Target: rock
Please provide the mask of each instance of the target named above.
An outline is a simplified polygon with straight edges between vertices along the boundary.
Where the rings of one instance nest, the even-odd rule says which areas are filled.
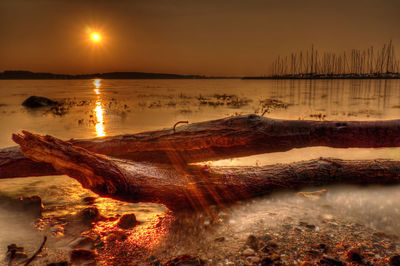
[[[325,251],[329,248],[325,245],[327,244],[322,243],[318,245],[317,244],[317,248],[321,250],[321,251]]]
[[[82,249],[73,249],[71,253],[71,261],[74,262],[85,260],[92,260],[96,257],[96,253],[94,251]]]
[[[15,244],[11,244],[7,246],[7,257],[15,259],[27,258],[28,257],[26,253],[24,251],[24,247],[19,247]]]
[[[82,210],[81,213],[82,218],[86,221],[91,222],[95,220],[100,217],[99,211],[98,208],[93,206],[94,207],[88,207]]]
[[[273,261],[270,257],[266,257],[261,260],[259,265],[264,266],[266,266],[273,265],[274,261],[274,259]]]
[[[40,196],[36,195],[29,197],[20,197],[19,200],[21,204],[21,207],[26,211],[27,211],[35,216],[41,216],[44,207],[41,200]]]
[[[164,266],[200,266],[205,265],[204,261],[199,258],[193,257],[189,255],[185,254],[177,257],[165,263]]]
[[[246,259],[249,261],[249,262],[254,264],[260,262],[260,258],[257,256],[251,256]]]
[[[44,97],[35,96],[31,96],[25,100],[22,104],[24,106],[28,108],[35,108],[47,106],[54,106],[58,104],[58,102],[54,101]]]
[[[111,233],[107,236],[107,241],[110,242],[119,241],[123,241],[127,239],[127,236],[125,232],[121,230],[117,231],[115,231]]]
[[[218,242],[222,242],[225,241],[225,237],[217,237],[219,238],[215,238],[214,241]]]
[[[348,261],[353,262],[361,263],[363,258],[360,248],[356,247],[354,247],[350,249],[346,252],[346,257]]]
[[[94,240],[89,237],[85,236],[81,236],[83,237],[79,237],[71,242],[69,245],[70,247],[75,248],[89,248],[89,249],[93,248],[94,244]]]
[[[254,250],[258,250],[259,248],[259,242],[257,238],[253,235],[249,235],[247,239],[246,244],[248,246]]]
[[[278,243],[276,241],[272,240],[268,242],[267,242],[265,246],[260,250],[265,253],[271,252],[270,251],[278,248]]]
[[[249,248],[245,249],[242,253],[242,255],[247,256],[251,256],[255,255],[255,251],[253,249]]]
[[[320,252],[316,250],[310,249],[311,250],[306,250],[305,253],[311,256],[317,257],[315,256],[320,256]]]
[[[7,250],[8,248],[7,252],[18,251],[18,252],[22,252],[24,251],[24,247],[19,247],[15,244],[11,244],[7,246]]]
[[[324,256],[320,259],[319,263],[320,265],[324,265],[339,266],[344,266],[345,264],[345,263],[338,259],[328,256]]]
[[[59,262],[47,264],[47,266],[68,266],[68,262],[66,261],[62,261],[60,262]]]
[[[306,225],[306,228],[310,230],[316,230],[319,228],[316,226],[311,224],[307,224],[309,225]]]
[[[124,214],[119,220],[117,224],[118,227],[124,229],[129,229],[137,225],[137,223],[136,216],[132,213],[130,214]]]
[[[390,265],[393,266],[400,266],[400,255],[392,255],[394,256],[390,257],[389,262]]]
[[[272,240],[272,236],[270,234],[266,234],[262,236],[261,239],[262,241],[266,242]]]
[[[315,264],[309,261],[304,261],[299,265],[304,266],[314,266]]]
[[[94,197],[85,197],[84,199],[83,197],[83,202],[89,205],[94,204],[94,203],[96,200],[96,198]]]
[[[312,224],[309,224],[305,222],[300,221],[299,224],[299,226],[305,227],[306,229],[313,230],[318,230],[318,227]]]

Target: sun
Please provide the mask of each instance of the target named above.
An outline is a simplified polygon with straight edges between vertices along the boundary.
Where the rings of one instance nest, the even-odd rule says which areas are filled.
[[[101,36],[100,34],[96,32],[92,32],[91,35],[91,37],[92,41],[96,43],[101,41]]]

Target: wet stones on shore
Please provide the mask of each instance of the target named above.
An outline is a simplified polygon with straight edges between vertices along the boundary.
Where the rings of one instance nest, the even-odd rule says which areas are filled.
[[[19,211],[25,214],[27,214],[33,218],[36,218],[41,217],[44,208],[41,197],[36,195],[28,197],[23,197],[15,198],[3,196],[0,195],[0,200],[3,207],[14,211]]]
[[[69,265],[67,261],[61,261],[60,262],[50,263],[46,265],[48,266],[67,266]]]
[[[83,261],[91,261],[95,259],[96,257],[96,252],[91,250],[79,249],[75,249],[71,251],[71,261],[75,263],[80,263]]]
[[[259,248],[259,242],[256,236],[252,235],[249,235],[246,241],[246,245],[247,245],[254,250],[258,250]]]
[[[83,200],[82,200],[85,204],[90,205],[94,204],[96,200],[96,197],[92,197],[88,196],[88,197],[83,198]]]
[[[20,247],[15,244],[11,244],[7,246],[7,256],[10,260],[15,259],[21,259],[26,258],[28,257],[24,250],[24,247]]]
[[[199,258],[195,257],[186,254],[177,257],[169,261],[164,264],[166,266],[200,266],[205,265],[205,262]]]
[[[81,211],[81,214],[83,221],[88,222],[92,222],[97,220],[101,217],[99,211],[97,207],[91,206],[86,208]]]
[[[41,216],[44,207],[41,200],[40,196],[34,195],[36,196],[26,197],[22,197],[19,199],[21,204],[21,207],[25,210],[29,212],[35,216]]]
[[[130,229],[136,226],[138,222],[137,223],[136,216],[132,213],[130,214],[124,214],[119,220],[117,224],[118,227],[122,229]]]
[[[267,228],[263,231],[248,235],[239,251],[239,255],[233,262],[240,265],[400,265],[399,244],[398,237],[395,235],[377,231],[360,224],[332,217],[325,219],[322,215],[320,221],[313,219],[309,221],[306,219],[302,220],[288,219],[282,224],[276,228]],[[224,245],[228,244],[229,240],[224,241]],[[337,225],[330,224],[333,220]]]

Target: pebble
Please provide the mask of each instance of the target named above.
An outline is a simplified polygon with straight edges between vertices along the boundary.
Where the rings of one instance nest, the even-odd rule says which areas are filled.
[[[252,263],[256,263],[260,262],[260,258],[257,256],[251,256],[247,258],[248,261]]]
[[[129,229],[137,225],[137,222],[135,214],[131,213],[132,214],[124,214],[119,220],[117,224],[118,227],[124,229]]]
[[[107,241],[110,242],[119,241],[123,241],[127,239],[127,235],[122,231],[117,231],[110,233],[107,237]]]
[[[260,265],[265,266],[272,265],[274,264],[274,260],[273,259],[269,257],[266,257],[262,259],[260,263]]]
[[[389,262],[391,266],[400,266],[400,255],[395,255],[391,257],[390,256]]]
[[[94,202],[97,200],[95,199],[97,198],[93,197],[88,196],[88,197],[83,198],[83,202],[89,205],[94,204]]]
[[[41,197],[37,195],[33,195],[35,196],[27,197],[23,197],[19,198],[20,202],[21,202],[24,209],[36,216],[41,216],[44,207],[42,203]]]
[[[348,261],[361,263],[363,258],[360,248],[356,247],[354,247],[350,249],[346,252],[346,257]]]
[[[262,241],[266,242],[270,240],[272,240],[272,236],[270,234],[266,234],[262,236],[261,239]]]
[[[8,250],[7,251],[7,256],[10,257],[19,259],[23,258],[27,258],[28,257],[26,253],[24,251],[24,247],[19,247],[15,244],[12,244],[7,246]]]
[[[62,261],[60,262],[59,262],[47,264],[47,266],[68,266],[68,262],[66,261]]]
[[[179,266],[177,265],[186,266],[199,266],[204,265],[204,260],[203,262],[200,258],[189,256],[191,255],[184,254],[173,259],[164,264],[166,266]]]
[[[345,265],[341,260],[328,256],[324,256],[319,262],[320,264],[325,265],[339,266],[343,266]]]
[[[71,261],[76,262],[76,261],[85,260],[92,260],[96,257],[96,253],[94,251],[82,249],[73,249],[71,253]]]
[[[83,209],[81,213],[82,216],[84,220],[92,222],[90,221],[92,221],[98,218],[100,215],[99,209],[96,208],[98,207],[88,207],[84,209]]]
[[[246,241],[246,245],[247,245],[254,250],[258,250],[259,248],[259,242],[256,236],[252,235],[249,235]]]
[[[272,240],[270,241],[268,241],[265,246],[260,250],[263,252],[268,253],[270,251],[278,248],[278,243],[276,241]]]
[[[218,237],[213,240],[217,242],[221,242],[225,241],[225,237]]]
[[[242,253],[242,255],[246,256],[250,256],[255,255],[255,251],[253,249],[249,248],[245,249]]]

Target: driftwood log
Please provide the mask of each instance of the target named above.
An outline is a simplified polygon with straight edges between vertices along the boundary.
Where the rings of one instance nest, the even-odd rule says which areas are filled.
[[[400,182],[400,162],[389,160],[378,160],[350,161],[334,159],[320,159],[289,164],[279,164],[262,167],[211,167],[192,166],[177,164],[159,164],[127,161],[113,158],[98,154],[50,136],[41,136],[24,131],[23,134],[13,135],[13,140],[20,145],[20,149],[26,157],[38,162],[51,164],[58,171],[76,179],[85,187],[100,195],[129,202],[154,202],[163,204],[175,211],[183,208],[200,209],[212,204],[222,204],[265,194],[275,190],[299,188],[303,186],[317,186],[333,183],[344,183],[363,184],[372,183],[387,184]]]
[[[254,115],[247,115],[197,123],[181,126],[174,128],[128,135],[124,135],[83,140],[70,140],[71,143],[97,153],[139,162],[165,163],[175,165],[184,165],[188,163],[252,155],[273,152],[281,152],[296,148],[319,146],[325,146],[339,148],[363,148],[400,147],[400,120],[374,121],[324,121],[284,120],[267,118]],[[34,176],[60,174],[50,164],[34,162],[23,155],[16,146],[0,150],[0,178]]]

